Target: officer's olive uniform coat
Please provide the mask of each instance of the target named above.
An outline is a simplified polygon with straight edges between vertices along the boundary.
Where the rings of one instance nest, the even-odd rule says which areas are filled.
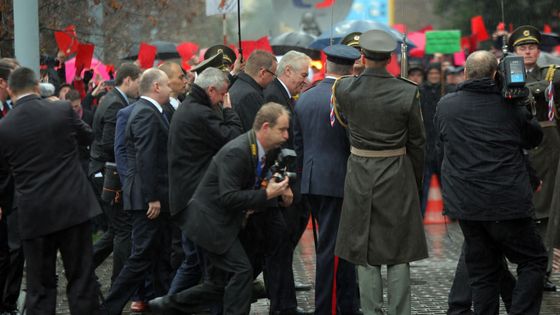
[[[550,246],[556,247],[560,246],[560,174],[559,170],[560,166],[560,126],[558,122],[559,117],[558,112],[558,105],[560,102],[560,70],[557,65],[553,79],[554,92],[554,97],[557,113],[555,117],[556,127],[552,126],[542,128],[544,136],[541,144],[536,148],[530,151],[530,159],[532,167],[536,170],[537,175],[543,182],[542,189],[534,194],[534,199],[536,218],[549,218],[545,242],[548,248]],[[536,100],[536,116],[539,121],[548,121],[548,103],[545,92],[550,82],[545,80],[549,66],[545,67],[537,67],[527,75],[527,84]]]
[[[424,159],[425,135],[418,98],[418,90],[416,86],[395,78],[384,69],[368,69],[359,77],[344,77],[336,84],[335,93],[338,111],[347,119],[351,145],[358,149],[379,151],[396,149],[406,147],[406,155],[380,158],[369,158],[350,155],[347,165],[343,205],[335,252],[337,256],[359,265],[390,265],[410,262],[428,257],[427,246],[421,218],[419,199]]]

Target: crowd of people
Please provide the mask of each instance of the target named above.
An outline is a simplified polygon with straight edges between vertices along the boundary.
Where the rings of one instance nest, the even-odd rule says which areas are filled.
[[[347,35],[340,44],[327,46],[324,78],[310,83],[311,57],[292,49],[280,58],[259,49],[242,61],[229,46],[217,45],[207,49],[204,60],[187,72],[170,60],[146,70],[133,63],[122,63],[110,81],[96,82],[90,72],[67,85],[62,78],[65,69],[49,67],[40,75],[8,58],[0,59],[0,314],[19,314],[16,305],[26,261],[26,314],[55,314],[57,285],[56,264],[58,251],[65,269],[70,313],[119,315],[131,300],[131,311],[158,314],[249,314],[252,301],[266,296],[270,301],[270,314],[306,314],[297,304],[296,291],[312,289],[310,284],[294,282],[293,255],[310,218],[317,224],[315,298],[315,314],[384,314],[411,314],[410,263],[429,256],[422,221],[433,175],[441,180],[446,215],[459,221],[465,240],[450,293],[448,314],[498,314],[500,295],[509,314],[538,314],[543,290],[557,290],[549,280],[553,249],[560,241],[560,196],[558,104],[560,100],[560,73],[555,65],[540,67],[537,63],[541,34],[535,27],[522,25],[508,37],[514,54],[523,57],[530,96],[520,106],[503,97],[497,55],[482,50],[470,54],[463,68],[439,56],[427,63],[410,62],[406,78],[393,76],[386,69],[398,44],[391,34],[377,30]],[[110,289],[103,295],[94,272],[112,254]],[[384,306],[381,267],[386,264],[388,301]],[[507,261],[518,265],[516,278],[508,270]],[[93,243],[94,230],[102,235]]]

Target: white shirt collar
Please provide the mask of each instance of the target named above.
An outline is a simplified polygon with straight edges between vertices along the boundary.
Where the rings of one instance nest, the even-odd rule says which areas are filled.
[[[161,106],[158,102],[151,98],[146,96],[141,96],[141,98],[146,100],[153,104],[158,110],[161,113],[163,113],[163,110]]]
[[[127,96],[122,90],[117,87],[114,88],[123,96],[123,97],[127,103],[128,105],[129,103],[129,101]]]
[[[282,85],[288,94],[289,97],[291,100],[292,96],[286,85],[278,78],[278,80]]]
[[[17,101],[18,100],[24,97],[31,95],[36,95],[36,93],[30,92],[31,93],[26,93],[18,96],[16,99],[12,100],[12,102],[16,103]]]
[[[258,154],[258,158],[259,162],[261,160],[263,156],[265,156],[266,153],[263,147],[257,138],[257,142]]]
[[[171,97],[170,96],[170,100],[169,100],[171,105],[172,105],[175,110],[177,110],[180,104],[180,102],[177,98]]]

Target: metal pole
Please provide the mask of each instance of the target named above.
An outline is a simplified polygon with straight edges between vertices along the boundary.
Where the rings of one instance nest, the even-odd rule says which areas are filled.
[[[19,0],[17,1],[13,1],[14,17],[14,38],[15,56],[21,65],[31,69],[39,76],[40,65],[39,52],[39,33],[38,10],[38,0]]]
[[[237,10],[238,30],[238,38],[239,44],[238,49],[240,61],[243,62],[243,58],[241,34],[241,3],[240,5],[241,0],[237,0]]]

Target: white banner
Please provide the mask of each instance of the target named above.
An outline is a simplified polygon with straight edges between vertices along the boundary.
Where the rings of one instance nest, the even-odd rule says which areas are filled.
[[[206,14],[207,16],[214,15],[230,13],[237,12],[237,1],[239,0],[206,0]]]

